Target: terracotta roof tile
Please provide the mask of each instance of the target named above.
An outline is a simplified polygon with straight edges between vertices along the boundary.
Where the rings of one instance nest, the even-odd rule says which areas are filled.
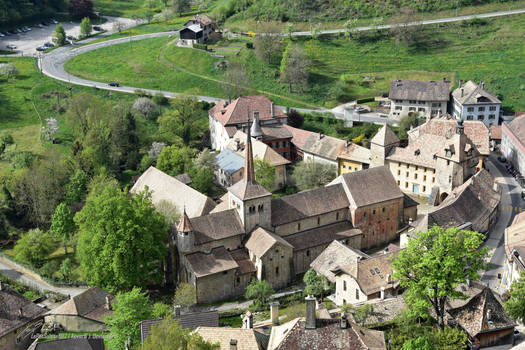
[[[265,95],[256,95],[254,96],[246,96],[240,97],[228,104],[227,101],[221,100],[208,112],[212,117],[220,122],[224,126],[239,124],[248,123],[248,113],[253,114],[253,112],[258,111],[259,113],[259,119],[262,121],[275,119],[275,120],[287,118],[286,114],[284,112],[274,105],[274,115],[271,114],[272,103]]]
[[[250,260],[248,251],[245,249],[235,249],[237,250],[230,251],[232,258],[236,261],[239,266],[238,273],[240,275],[255,273],[256,269],[252,261]]]
[[[525,144],[525,116],[521,116],[515,118],[505,126],[520,140],[522,140],[522,143]]]
[[[218,343],[221,350],[230,350],[230,341],[233,339],[237,341],[237,350],[262,350],[259,346],[256,337],[254,329],[230,328],[208,327],[199,327],[194,331],[197,333],[205,340],[213,344]]]
[[[490,130],[490,138],[494,140],[501,140],[502,136],[502,130],[501,125],[491,125]]]

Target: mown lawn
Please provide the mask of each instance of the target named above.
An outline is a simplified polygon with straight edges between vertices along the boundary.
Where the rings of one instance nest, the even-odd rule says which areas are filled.
[[[418,29],[413,40],[405,46],[388,33],[365,33],[351,39],[331,37],[322,37],[318,40],[308,39],[296,39],[296,43],[304,48],[312,62],[309,89],[301,93],[289,93],[286,85],[279,82],[279,62],[269,65],[262,62],[255,56],[254,51],[243,46],[239,54],[230,56],[226,59],[242,62],[251,78],[251,86],[267,93],[277,103],[292,106],[304,104],[330,107],[354,99],[374,96],[388,92],[391,79],[412,79],[435,80],[445,77],[455,83],[458,79],[484,81],[487,88],[500,96],[507,112],[525,110],[525,63],[523,59],[525,52],[525,15],[516,15],[503,18],[427,26]],[[223,95],[220,82],[223,72],[213,66],[220,58],[211,58],[206,52],[177,47],[167,38],[156,38],[133,43],[126,43],[90,52],[77,57],[68,62],[66,69],[72,73],[85,78],[101,81],[118,80],[124,84],[145,88],[154,88],[180,92],[188,92],[219,97]],[[344,93],[336,99],[332,89],[339,79],[345,80]],[[363,80],[372,80],[365,84]]]
[[[94,0],[94,10],[102,13],[102,14],[110,16],[125,17],[141,16],[144,11],[144,0]]]

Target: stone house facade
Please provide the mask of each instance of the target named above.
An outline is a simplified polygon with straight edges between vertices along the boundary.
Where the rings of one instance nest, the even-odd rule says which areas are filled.
[[[505,248],[506,258],[500,286],[505,290],[509,290],[513,282],[519,279],[525,270],[525,212],[522,212],[514,217],[512,224],[505,229]]]
[[[450,100],[450,82],[444,78],[443,81],[420,81],[398,80],[392,80],[390,88],[389,97],[391,104],[390,116],[394,118],[400,119],[410,113],[418,113],[420,117],[431,118],[438,116],[443,113],[446,113],[449,100]]]
[[[501,152],[515,168],[519,170],[521,174],[525,174],[525,116],[518,116],[514,120],[502,124]]]

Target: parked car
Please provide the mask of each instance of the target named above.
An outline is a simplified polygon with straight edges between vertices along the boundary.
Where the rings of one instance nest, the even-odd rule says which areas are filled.
[[[69,40],[73,40],[71,41],[77,40],[77,38],[71,35],[67,35],[66,38]]]
[[[56,46],[54,44],[50,42],[47,42],[43,44],[44,47],[49,48]]]
[[[14,44],[10,44],[6,46],[7,49],[12,50],[18,49],[17,48],[17,46],[13,45]]]
[[[9,36],[10,34],[6,31],[1,33],[5,35],[3,36]]]
[[[40,46],[35,49],[38,51],[46,51],[48,48],[44,46]]]
[[[103,29],[99,26],[93,26],[93,28],[92,26],[93,30],[98,31],[102,31]]]
[[[368,112],[366,108],[360,106],[356,106],[354,110],[356,111],[354,112],[360,113],[364,113]]]
[[[4,37],[5,35],[2,33],[0,33],[0,37]]]
[[[499,161],[503,163],[506,162],[506,158],[503,156],[499,156],[497,157],[498,161]]]
[[[54,19],[52,19],[49,21],[53,24],[58,24],[59,22]]]
[[[43,26],[47,26],[48,24],[44,21],[42,21],[41,24]]]
[[[118,87],[121,85],[117,82],[111,82],[107,85],[114,87]]]

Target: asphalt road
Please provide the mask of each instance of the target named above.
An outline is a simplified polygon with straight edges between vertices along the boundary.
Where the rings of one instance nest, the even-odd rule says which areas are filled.
[[[404,26],[414,26],[434,24],[455,22],[477,18],[491,18],[525,13],[525,9],[517,9],[515,10],[501,11],[481,14],[461,16],[437,19],[418,21],[406,23],[401,23],[382,25],[376,27],[370,26],[357,27],[352,30],[354,31],[364,31],[382,29],[389,29]],[[346,32],[346,29],[333,29],[331,30],[323,30],[319,31],[319,34],[337,34]],[[300,32],[293,32],[291,36],[310,36],[312,35],[311,31],[304,31]],[[282,33],[281,36],[288,36],[288,33]]]
[[[490,172],[495,178],[502,188],[502,193],[499,216],[497,222],[488,233],[488,237],[484,245],[494,249],[493,254],[490,260],[491,266],[482,276],[482,281],[494,290],[499,291],[500,280],[498,278],[498,273],[502,273],[505,259],[504,238],[504,234],[505,228],[511,224],[514,216],[518,213],[515,208],[525,208],[524,202],[521,198],[521,187],[517,182],[506,170],[504,164],[498,161],[496,155],[491,154],[486,164]]]

